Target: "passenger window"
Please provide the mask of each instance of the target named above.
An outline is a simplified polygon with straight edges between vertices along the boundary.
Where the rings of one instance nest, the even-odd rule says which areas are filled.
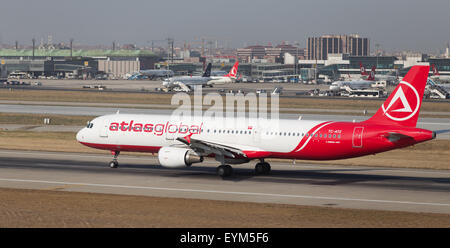
[[[333,138],[336,138],[336,134],[335,135],[334,133]]]
[[[340,133],[338,136],[338,139],[342,138],[341,137]]]

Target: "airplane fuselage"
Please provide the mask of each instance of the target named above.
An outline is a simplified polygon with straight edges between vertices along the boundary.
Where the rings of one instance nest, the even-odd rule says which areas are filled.
[[[434,133],[423,129],[380,125],[364,123],[321,121],[291,120],[279,120],[274,122],[260,123],[255,119],[244,120],[237,118],[226,120],[232,124],[224,126],[222,121],[201,118],[196,120],[189,119],[172,121],[169,115],[137,115],[117,114],[99,117],[93,120],[90,128],[83,128],[77,135],[77,140],[84,145],[95,148],[116,151],[128,151],[157,153],[161,147],[183,145],[177,138],[192,134],[192,138],[200,139],[207,142],[227,144],[243,151],[246,159],[261,158],[277,158],[319,160],[328,160],[341,159],[368,155],[408,146],[434,138]],[[389,136],[393,133],[405,135],[411,138],[397,140],[398,136]],[[241,162],[249,162],[245,160]]]

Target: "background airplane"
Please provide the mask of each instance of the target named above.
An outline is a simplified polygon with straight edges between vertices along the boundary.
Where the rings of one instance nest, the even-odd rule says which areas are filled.
[[[435,64],[431,64],[432,69],[433,73],[433,74],[430,78],[433,80],[435,80],[443,82],[450,82],[450,75],[440,75],[440,74]]]
[[[367,79],[363,80],[363,79],[358,80],[340,81],[333,82],[330,86],[330,90],[333,91],[337,91],[346,90],[346,88],[349,88],[353,90],[360,89],[365,89],[372,88],[372,84],[373,86],[375,82],[374,75],[375,67],[372,67],[372,69],[370,73],[367,78]],[[364,69],[361,69],[361,75],[366,74],[367,74]]]
[[[239,63],[239,61],[236,61],[229,73],[223,76],[213,76],[209,77],[212,79],[208,82],[208,85],[212,87],[212,85],[219,84],[224,84],[233,83],[237,80],[236,79]]]
[[[194,87],[201,87],[206,86],[211,79],[210,77],[212,64],[210,63],[209,63],[206,68],[202,76],[188,76],[174,77],[164,80],[162,84],[165,89],[169,91],[171,90],[175,90],[188,92],[194,89]]]
[[[398,76],[383,74],[376,74],[376,66],[374,66],[373,69],[373,80],[378,81],[384,80],[385,81],[392,81],[390,82],[396,81],[398,80]]]

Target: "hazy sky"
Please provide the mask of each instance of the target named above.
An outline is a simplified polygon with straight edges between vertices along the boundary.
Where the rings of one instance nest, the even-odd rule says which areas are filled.
[[[357,33],[371,39],[371,49],[375,50],[375,44],[388,51],[409,50],[419,50],[429,52],[435,52],[444,49],[446,43],[450,41],[450,0],[444,0],[318,0],[311,1],[291,0],[256,0],[252,1],[240,0],[162,0],[158,1],[144,0],[18,0],[0,0],[0,42],[13,44],[16,39],[22,44],[30,44],[34,36],[39,43],[42,37],[45,41],[48,35],[52,35],[55,42],[66,42],[73,37],[76,43],[93,45],[100,44],[111,44],[113,40],[122,44],[131,43],[146,45],[148,41],[164,39],[171,35],[178,44],[203,36],[229,41],[232,46],[241,47],[247,44],[266,44],[270,42],[276,44],[283,40],[294,42],[298,41],[302,47],[306,46],[307,37],[325,34],[346,34]]]

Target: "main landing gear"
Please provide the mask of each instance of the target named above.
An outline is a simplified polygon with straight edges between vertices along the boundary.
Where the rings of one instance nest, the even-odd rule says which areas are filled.
[[[271,169],[271,168],[270,164],[261,160],[261,162],[257,163],[255,166],[255,174],[258,175],[266,175],[270,173]],[[225,178],[230,176],[233,174],[233,170],[231,166],[226,164],[224,164],[219,166],[218,166],[216,170],[218,175],[223,178]]]
[[[266,162],[265,163],[263,159],[262,158],[261,162],[257,163],[255,166],[255,174],[258,175],[265,175],[270,173],[271,169],[271,168],[270,164]]]
[[[113,160],[109,163],[110,168],[116,168],[120,165],[119,164],[117,160],[118,155],[119,157],[120,151],[111,151],[111,152],[114,156]]]
[[[232,167],[229,165],[226,164],[218,166],[216,170],[218,175],[223,178],[228,177],[232,175],[233,171]]]

